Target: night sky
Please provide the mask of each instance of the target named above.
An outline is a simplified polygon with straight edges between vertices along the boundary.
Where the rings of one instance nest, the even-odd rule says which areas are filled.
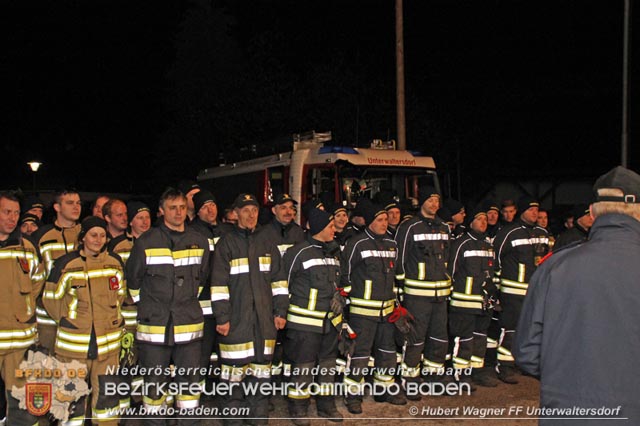
[[[286,146],[293,132],[332,130],[337,143],[365,145],[373,138],[396,138],[394,0],[350,0],[106,1],[77,1],[4,3],[0,20],[5,42],[2,54],[3,107],[0,151],[5,162],[2,187],[31,189],[32,175],[25,163],[35,158],[45,164],[37,176],[39,188],[73,186],[81,190],[155,194],[181,178],[195,178],[199,169],[217,164],[221,155],[228,160],[240,160],[251,144],[264,154]],[[623,1],[404,0],[408,147],[433,155],[442,175],[461,169],[464,196],[468,198],[500,179],[520,177],[594,177],[620,163]],[[640,28],[637,24],[632,40],[630,166],[640,170]]]

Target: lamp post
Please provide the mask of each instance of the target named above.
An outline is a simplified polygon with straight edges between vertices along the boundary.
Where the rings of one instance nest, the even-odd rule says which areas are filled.
[[[31,169],[33,173],[33,190],[35,193],[36,189],[36,174],[42,163],[41,163],[37,161],[32,161],[27,163]]]

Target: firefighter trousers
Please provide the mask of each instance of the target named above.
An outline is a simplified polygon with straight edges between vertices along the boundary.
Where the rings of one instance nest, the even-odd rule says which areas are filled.
[[[459,369],[465,369],[470,367],[477,368],[483,368],[487,341],[487,333],[491,320],[491,316],[486,314],[480,314],[466,313],[458,311],[449,312],[450,351],[452,358],[454,368]]]
[[[430,301],[425,298],[418,296],[405,295],[403,304],[415,319],[414,323],[417,340],[413,345],[407,345],[403,358],[403,379],[417,378],[420,373],[420,365],[421,357],[425,371],[430,374],[439,373],[444,369],[448,347],[447,318],[447,304],[446,300],[436,301]]]
[[[4,384],[7,412],[6,410],[7,425],[37,425],[38,418],[30,414],[27,410],[19,408],[19,401],[11,395],[11,390],[14,385],[19,388],[25,386],[27,381],[25,377],[20,378],[16,376],[15,372],[24,358],[27,348],[5,352],[7,351],[0,352],[0,371]],[[4,411],[0,416],[4,417]]]

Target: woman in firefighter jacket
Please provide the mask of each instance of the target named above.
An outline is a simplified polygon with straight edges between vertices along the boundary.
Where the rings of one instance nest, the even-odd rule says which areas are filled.
[[[50,315],[58,324],[55,346],[56,356],[62,361],[80,360],[87,365],[87,375],[92,389],[91,400],[92,412],[86,413],[86,400],[84,396],[70,415],[69,424],[83,425],[84,417],[91,417],[102,424],[117,424],[117,415],[115,410],[121,405],[119,395],[108,396],[104,394],[105,381],[117,379],[104,375],[109,368],[115,368],[119,363],[120,343],[124,328],[124,320],[121,314],[121,305],[126,295],[126,285],[123,274],[123,265],[120,257],[106,250],[106,221],[96,217],[88,217],[82,223],[81,231],[78,236],[80,244],[79,249],[56,260],[52,272],[47,280],[43,297],[44,305]]]
[[[234,208],[238,215],[238,222],[234,229],[221,237],[216,246],[211,274],[211,291],[213,311],[219,336],[219,356],[221,367],[221,382],[234,383],[245,381],[261,384],[270,382],[271,366],[277,330],[284,328],[289,299],[286,279],[281,263],[280,253],[275,243],[265,237],[266,233],[256,232],[259,208],[255,196],[243,193],[234,201]],[[259,392],[255,395],[245,395],[241,386],[232,386],[232,392],[224,396],[224,405],[230,407],[239,407],[248,404],[250,409],[250,417],[262,419],[255,422],[267,424],[268,413],[268,396]],[[226,423],[240,423],[240,419],[227,418]]]
[[[0,196],[0,285],[3,289],[0,302],[0,370],[7,391],[8,415],[8,424],[33,425],[39,421],[26,410],[19,408],[19,401],[10,396],[13,385],[19,388],[26,386],[26,379],[15,374],[28,348],[36,342],[37,336],[35,301],[41,290],[44,282],[44,271],[35,247],[28,238],[23,238],[17,225],[20,211],[19,201],[13,194],[2,192]],[[4,417],[6,413],[2,412],[0,417]]]
[[[491,322],[492,305],[497,295],[497,290],[493,282],[494,264],[495,260],[493,249],[486,236],[487,222],[487,211],[477,210],[470,215],[470,222],[468,230],[454,241],[451,248],[451,255],[448,265],[453,285],[449,310],[449,325],[450,353],[460,381],[468,382],[471,378],[467,373],[469,368],[473,369],[473,381],[479,385],[492,387],[498,384],[484,365],[487,340],[487,331]]]
[[[387,212],[381,207],[375,206],[365,199],[359,202],[359,207],[365,218],[366,228],[362,233],[350,239],[342,254],[341,265],[341,281],[345,290],[349,295],[349,324],[357,335],[355,352],[351,358],[349,371],[345,373],[344,383],[349,391],[345,400],[349,412],[353,414],[362,414],[362,400],[365,371],[368,365],[370,356],[373,355],[375,362],[374,384],[378,390],[387,389],[394,384],[394,372],[396,365],[396,352],[394,336],[395,326],[387,320],[395,307],[394,279],[396,271],[397,249],[396,243],[386,235],[388,223]],[[404,396],[381,391],[375,398],[376,402],[388,402],[395,405],[407,404]]]
[[[316,399],[318,416],[339,420],[343,417],[336,409],[333,390],[337,353],[337,328],[342,326],[341,304],[332,310],[332,301],[339,285],[340,251],[336,244],[326,244],[333,242],[335,229],[333,219],[327,212],[314,208],[308,215],[309,232],[306,240],[290,248],[285,255],[284,262],[290,296],[290,301],[287,319],[287,333],[284,345],[285,355],[292,363],[291,385],[287,391],[289,410],[290,415],[298,425],[310,424],[307,415],[310,398],[309,386],[314,382],[313,368],[317,366],[318,370],[316,381],[320,387],[320,393]]]

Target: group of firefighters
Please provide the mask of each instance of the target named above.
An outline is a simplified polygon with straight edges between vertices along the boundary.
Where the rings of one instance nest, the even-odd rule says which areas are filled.
[[[222,222],[213,193],[192,182],[183,182],[160,195],[157,226],[151,226],[151,209],[141,202],[102,198],[90,216],[81,221],[81,199],[75,190],[56,192],[53,202],[55,217],[48,226],[40,223],[45,205],[37,200],[21,200],[9,192],[0,193],[0,266],[5,295],[0,301],[0,367],[7,395],[7,424],[36,425],[40,419],[21,407],[10,391],[25,386],[27,379],[14,375],[29,349],[45,351],[62,361],[79,360],[86,364],[92,394],[76,402],[65,425],[82,425],[87,417],[95,423],[118,424],[118,409],[130,404],[126,396],[105,393],[108,382],[141,379],[112,374],[114,366],[134,362],[149,371],[141,380],[158,386],[147,386],[142,401],[147,413],[160,413],[169,403],[188,414],[179,417],[178,424],[198,424],[198,419],[187,413],[200,405],[201,390],[216,383],[271,383],[277,375],[286,377],[288,411],[295,425],[309,424],[309,403],[314,396],[318,416],[337,422],[343,421],[335,401],[338,372],[343,372],[344,402],[349,413],[361,414],[366,382],[376,386],[375,401],[399,405],[422,398],[420,392],[394,392],[392,388],[408,389],[423,382],[495,386],[498,382],[517,383],[517,372],[510,349],[531,274],[550,249],[550,232],[537,224],[539,203],[528,195],[518,199],[516,218],[499,220],[501,206],[489,200],[469,213],[456,200],[443,201],[435,188],[426,188],[414,211],[406,211],[395,197],[360,200],[354,210],[309,199],[302,206],[304,228],[294,222],[299,203],[287,194],[275,194],[270,220],[259,223],[260,206],[254,194],[240,194]],[[230,391],[221,396],[225,407],[249,407],[249,416],[224,418],[228,424],[267,424],[270,405],[268,392],[245,393],[246,388],[229,386]],[[160,383],[182,383],[176,395],[165,393]],[[212,364],[220,367],[214,379],[201,372]],[[135,357],[123,342],[135,334]],[[23,225],[32,222],[41,226],[28,236]],[[145,424],[163,424],[167,420],[158,415]]]

